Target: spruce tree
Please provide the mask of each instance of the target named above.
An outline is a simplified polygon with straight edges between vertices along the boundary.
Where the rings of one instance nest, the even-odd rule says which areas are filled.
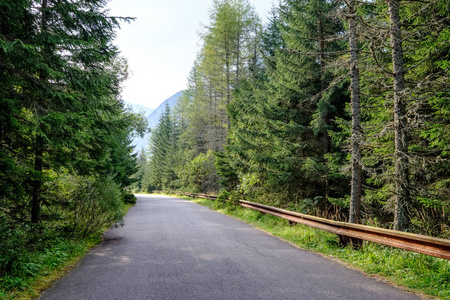
[[[328,162],[342,160],[341,154],[333,154],[337,148],[333,144],[328,132],[340,130],[334,121],[337,116],[347,118],[344,108],[348,98],[346,93],[347,83],[334,76],[331,63],[346,45],[338,40],[343,30],[342,23],[334,17],[338,7],[337,3],[324,1],[286,1],[280,8],[280,30],[283,41],[283,47],[275,52],[275,70],[267,75],[270,77],[265,115],[269,123],[269,134],[273,140],[276,161],[272,167],[279,172],[279,185],[285,187],[290,199],[303,198],[313,199],[317,206],[324,208],[328,199],[342,196],[344,190],[340,187],[346,184],[345,176],[335,175]]]
[[[362,98],[362,124],[365,135],[362,155],[364,171],[368,178],[364,178],[368,188],[364,190],[365,213],[377,216],[382,222],[400,230],[424,230],[424,225],[431,221],[430,215],[439,215],[438,222],[445,222],[446,214],[435,214],[438,206],[442,213],[442,198],[429,189],[438,177],[442,179],[448,176],[445,172],[436,177],[436,171],[447,158],[431,146],[431,141],[426,135],[431,124],[439,124],[444,128],[442,120],[435,119],[437,111],[433,109],[433,101],[441,96],[445,97],[448,84],[445,68],[439,68],[440,62],[448,59],[446,47],[433,47],[442,44],[448,22],[448,11],[442,1],[430,1],[425,3],[383,2],[376,2],[360,4],[361,13],[358,19],[359,35],[364,57],[360,62]],[[431,201],[437,205],[430,205]]]
[[[107,0],[89,0],[76,2],[66,1],[41,0],[41,2],[31,1],[2,1],[0,32],[1,81],[6,83],[1,88],[2,115],[12,126],[2,128],[2,160],[6,163],[6,167],[1,179],[11,189],[9,178],[18,178],[11,173],[28,174],[16,183],[26,195],[20,201],[13,196],[11,202],[13,207],[22,207],[30,196],[31,215],[29,219],[36,224],[40,219],[43,189],[43,183],[49,179],[48,175],[51,170],[57,172],[63,168],[79,174],[94,174],[98,165],[104,163],[110,149],[105,143],[121,148],[127,147],[125,139],[132,127],[125,121],[123,106],[118,100],[121,76],[123,70],[117,59],[118,51],[112,43],[120,18],[110,17],[105,7]],[[120,136],[121,141],[113,145],[106,140],[117,133],[116,138]],[[15,164],[19,165],[22,171],[11,166]],[[6,189],[1,192],[13,194]],[[20,143],[27,143],[26,148]],[[118,133],[126,132],[125,136]]]
[[[149,159],[146,173],[143,180],[145,183],[144,190],[157,189],[170,189],[172,182],[176,179],[175,166],[175,162],[177,151],[177,134],[173,123],[171,119],[169,106],[167,105],[164,112],[159,121],[157,127],[153,130],[150,138],[149,151]]]

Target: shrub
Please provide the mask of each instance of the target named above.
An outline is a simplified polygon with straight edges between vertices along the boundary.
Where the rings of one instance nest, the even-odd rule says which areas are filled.
[[[124,193],[120,187],[109,177],[103,178],[98,178],[87,176],[82,176],[64,175],[59,178],[56,183],[49,187],[52,205],[46,208],[53,217],[53,221],[59,221],[59,226],[63,226],[66,232],[76,237],[85,237],[113,224],[118,224],[123,220]]]
[[[135,194],[128,193],[124,193],[123,197],[125,205],[126,204],[134,204],[132,205],[136,204],[136,200],[137,200],[135,196],[133,195]]]
[[[71,213],[74,227],[73,232],[77,235],[85,237],[103,228],[112,224],[116,225],[122,222],[124,216],[123,209],[123,202],[120,187],[110,178],[103,179],[85,178],[77,178],[78,183],[73,195],[73,201],[74,207]]]

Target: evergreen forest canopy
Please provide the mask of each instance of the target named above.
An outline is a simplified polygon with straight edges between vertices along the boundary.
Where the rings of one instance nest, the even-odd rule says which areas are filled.
[[[124,192],[124,188],[132,183],[130,176],[138,170],[135,156],[130,143],[133,135],[145,133],[146,124],[143,118],[128,111],[120,99],[121,82],[127,77],[127,64],[112,41],[121,22],[127,22],[132,19],[109,16],[105,0],[83,0],[79,1],[61,0],[1,0],[0,5],[0,227],[0,299],[3,295],[1,291],[20,285],[22,277],[38,273],[40,262],[33,253],[50,253],[53,246],[62,254],[66,239],[81,238],[100,232],[107,226],[121,221],[124,214],[124,202],[131,197]]]
[[[201,30],[202,45],[189,76],[189,86],[172,112],[168,107],[151,136],[148,150],[139,154],[140,171],[133,176],[138,181],[132,185],[135,190],[146,191],[165,189],[218,194],[231,199],[243,198],[334,219],[386,227],[450,238],[450,81],[450,3],[444,0],[409,1],[303,0],[283,0],[270,11],[269,21],[264,26],[248,0],[214,0],[210,12],[210,23]]]

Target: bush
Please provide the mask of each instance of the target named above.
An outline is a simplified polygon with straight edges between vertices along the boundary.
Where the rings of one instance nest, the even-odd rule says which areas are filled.
[[[126,204],[134,204],[132,205],[136,204],[136,200],[137,200],[135,196],[133,195],[135,194],[128,193],[124,193],[123,197],[125,205]]]
[[[112,224],[117,224],[122,222],[124,216],[123,209],[123,204],[121,191],[118,185],[110,178],[104,179],[80,178],[76,189],[74,192],[73,199],[75,206],[72,215],[74,230],[75,234],[85,237],[103,228]]]
[[[27,278],[33,277],[39,274],[42,269],[47,263],[36,258],[37,253],[46,253],[55,245],[61,242],[61,236],[54,228],[50,227],[48,222],[44,222],[40,224],[33,224],[12,222],[4,216],[0,216],[0,290],[24,289],[28,284]]]
[[[124,216],[123,208],[124,206],[124,194],[121,188],[109,177],[103,178],[98,178],[86,176],[80,176],[66,175],[59,178],[57,182],[49,187],[53,204],[47,208],[55,221],[59,220],[59,224],[65,228],[65,232],[77,237],[85,237],[90,235],[114,224],[120,224]]]
[[[4,277],[6,273],[7,274],[11,274],[15,266],[20,259],[21,255],[26,249],[28,243],[29,237],[29,226],[24,224],[13,224],[9,223],[5,216],[0,216],[0,277]]]
[[[26,220],[17,220],[0,210],[0,300],[12,291],[28,289],[34,278],[53,269],[74,257],[87,251],[89,245],[100,236],[101,232],[112,224],[121,224],[124,214],[124,196],[126,195],[131,202],[135,196],[131,194],[125,194],[121,188],[110,178],[98,178],[86,176],[75,176],[66,174],[56,178],[52,181],[46,183],[41,214],[41,223],[33,224]]]

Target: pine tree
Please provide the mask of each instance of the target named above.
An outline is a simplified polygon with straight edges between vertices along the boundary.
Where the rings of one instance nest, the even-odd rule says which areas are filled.
[[[342,160],[339,154],[333,154],[335,150],[328,131],[339,131],[338,127],[334,120],[338,116],[347,118],[344,110],[348,97],[346,93],[347,83],[334,76],[331,63],[346,45],[338,40],[343,30],[342,23],[333,16],[337,9],[337,3],[322,1],[286,1],[280,8],[280,30],[283,41],[283,47],[275,52],[275,67],[273,72],[269,73],[270,78],[265,116],[269,121],[269,131],[275,151],[279,151],[272,166],[279,172],[279,186],[284,186],[290,199],[303,198],[315,199],[316,204],[324,208],[328,199],[341,196],[343,192],[339,186],[345,185],[346,178],[334,174],[328,162]]]
[[[362,138],[361,115],[361,104],[360,95],[361,91],[360,86],[359,63],[358,35],[357,20],[357,8],[356,1],[351,0],[347,3],[348,15],[349,48],[350,52],[350,72],[351,108],[352,125],[351,136],[351,145],[352,149],[351,160],[352,171],[351,188],[351,195],[349,211],[349,222],[354,223],[359,223],[360,219],[360,214],[362,187]]]
[[[108,139],[94,134],[105,134],[110,137],[115,135],[123,140],[113,144],[120,148],[127,147],[124,132],[128,134],[131,127],[122,115],[124,111],[118,97],[123,70],[117,59],[118,51],[112,43],[120,18],[110,17],[105,10],[106,1],[94,0],[77,2],[65,1],[42,0],[38,9],[31,8],[36,1],[2,1],[0,33],[1,78],[2,82],[1,93],[2,117],[9,121],[7,127],[2,127],[2,160],[6,167],[0,179],[8,188],[1,192],[7,194],[11,207],[21,208],[31,197],[31,221],[37,223],[40,219],[44,181],[48,180],[50,170],[57,172],[63,168],[79,174],[92,174],[96,172],[96,165],[104,163],[102,159],[108,156],[109,147],[104,147]],[[22,200],[17,199],[13,194],[10,178],[16,178]],[[27,174],[19,179],[14,174]],[[16,165],[21,166],[20,170],[11,166]]]
[[[376,215],[385,223],[392,222],[394,228],[401,230],[423,230],[427,214],[440,216],[440,223],[445,220],[445,213],[438,214],[431,208],[429,200],[435,199],[437,203],[442,203],[437,195],[431,196],[428,189],[436,177],[432,174],[440,168],[435,155],[446,158],[438,151],[431,155],[430,140],[424,136],[431,121],[442,124],[442,118],[439,122],[434,118],[435,112],[431,103],[441,91],[447,91],[444,69],[437,68],[438,61],[447,57],[446,48],[429,48],[425,45],[442,44],[438,32],[444,32],[448,24],[448,11],[442,8],[446,6],[440,1],[431,1],[424,3],[406,3],[393,1],[389,3],[381,2],[368,3],[361,5],[360,26],[359,34],[362,42],[365,58],[360,61],[363,99],[363,124],[366,140],[363,145],[363,164],[368,176],[366,183],[371,188],[365,190],[366,207],[373,207],[365,212]],[[445,179],[448,175],[444,173],[439,174]],[[443,206],[437,205],[442,210]]]
[[[157,127],[153,130],[150,138],[149,153],[149,160],[143,180],[144,183],[143,190],[160,189],[170,189],[173,181],[176,180],[175,166],[175,162],[177,151],[177,137],[174,125],[171,119],[169,106],[167,105],[164,112],[159,121]]]

